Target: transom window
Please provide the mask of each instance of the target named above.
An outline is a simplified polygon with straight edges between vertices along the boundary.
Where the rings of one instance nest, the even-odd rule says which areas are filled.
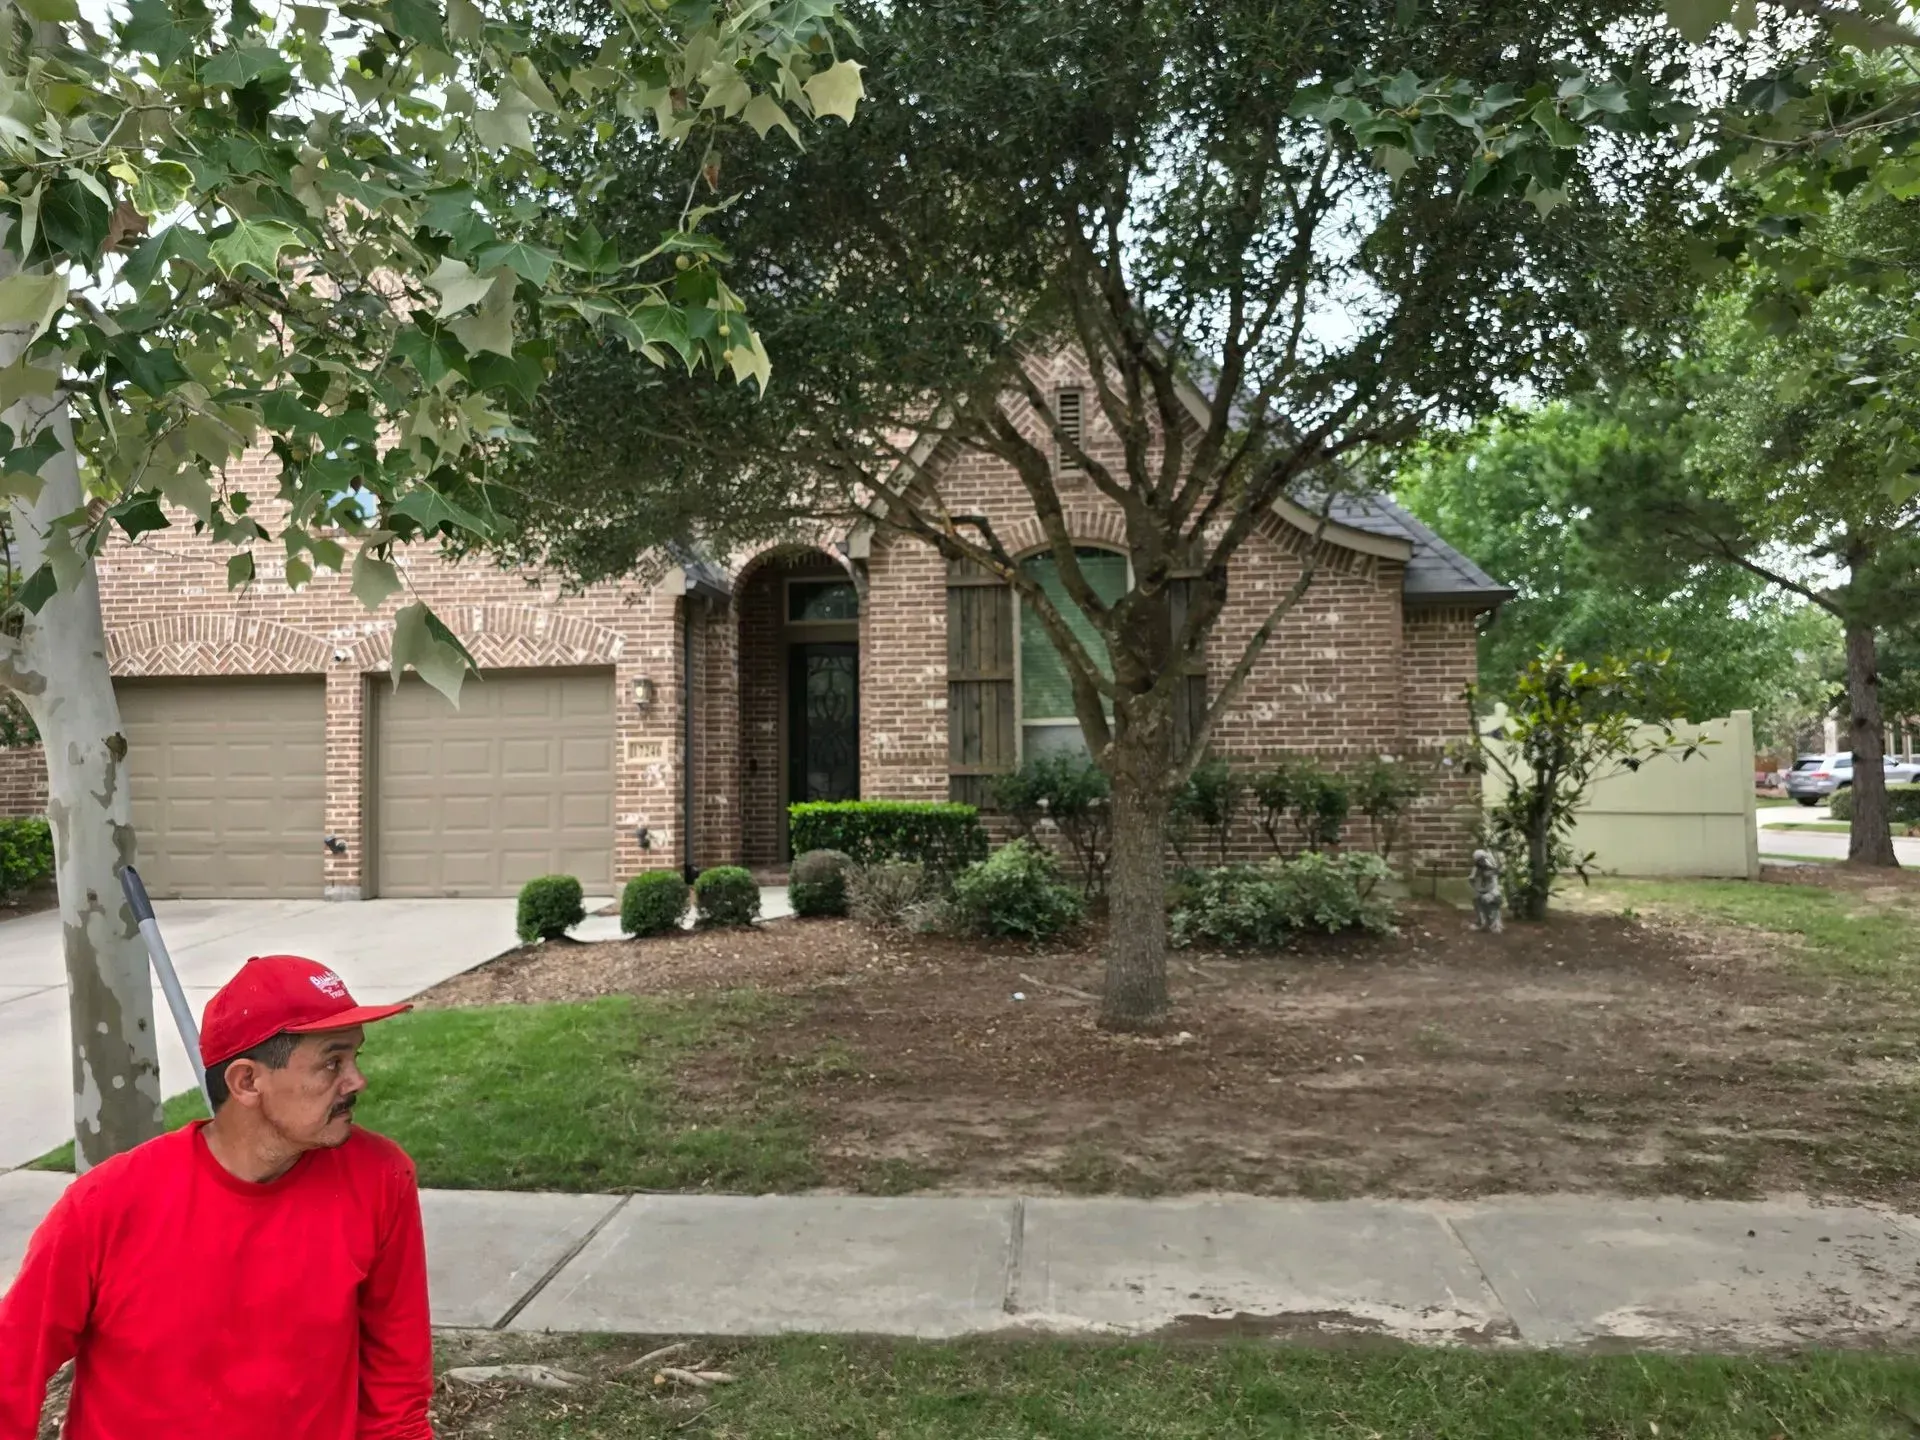
[[[1069,670],[1038,614],[1029,604],[1020,604],[1018,622],[1020,746],[1023,760],[1058,754],[1086,755],[1088,749],[1075,712]],[[1040,553],[1022,562],[1022,568],[1037,581],[1076,638],[1093,655],[1104,673],[1111,676],[1105,641],[1068,594],[1054,556]],[[1080,569],[1096,595],[1107,605],[1123,597],[1129,585],[1129,562],[1125,554],[1080,547],[1074,552]]]
[[[856,588],[850,580],[838,579],[804,580],[795,578],[787,583],[787,622],[792,623],[829,623],[854,621],[858,619],[858,598]]]

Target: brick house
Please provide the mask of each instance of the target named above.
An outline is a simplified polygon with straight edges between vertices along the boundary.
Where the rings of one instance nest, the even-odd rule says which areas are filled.
[[[130,750],[140,863],[155,895],[359,898],[511,894],[531,874],[570,872],[601,895],[641,868],[734,862],[771,868],[785,859],[785,804],[806,797],[981,798],[990,775],[1032,752],[1075,742],[1059,703],[1058,663],[1005,587],[955,573],[922,542],[865,526],[817,545],[775,545],[725,567],[689,562],[654,582],[597,586],[571,595],[547,578],[422,552],[399,558],[410,588],[460,634],[483,670],[456,710],[412,674],[394,687],[387,666],[395,599],[376,614],[352,598],[345,577],[322,572],[296,594],[279,585],[271,546],[259,549],[260,584],[237,594],[225,586],[227,552],[177,526],[110,549],[99,561],[102,601]],[[1338,504],[1320,541],[1319,573],[1271,642],[1215,749],[1249,766],[1288,752],[1336,763],[1389,754],[1431,777],[1406,843],[1408,853],[1462,864],[1475,785],[1442,765],[1442,749],[1465,730],[1460,691],[1474,677],[1476,624],[1509,593],[1396,506],[1377,498]],[[1315,517],[1283,503],[1238,557],[1207,667],[1223,674],[1314,543]],[[1013,472],[988,456],[935,453],[929,466],[950,505],[988,512],[1014,549],[1040,550],[1042,537]],[[1125,584],[1116,510],[1091,485],[1062,476],[1070,526],[1104,583]],[[0,802],[23,814],[45,805],[39,752],[9,751],[0,770]],[[261,455],[229,474],[255,498],[254,515],[277,532],[271,460]],[[1053,373],[1063,413],[1086,416],[1092,453],[1110,443],[1069,366]]]

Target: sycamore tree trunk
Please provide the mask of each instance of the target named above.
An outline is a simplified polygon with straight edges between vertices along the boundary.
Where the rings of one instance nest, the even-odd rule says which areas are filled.
[[[124,738],[111,682],[96,573],[53,523],[86,505],[64,399],[28,398],[11,408],[3,418],[22,444],[50,425],[64,448],[40,470],[43,488],[31,502],[17,495],[10,503],[16,574],[25,580],[52,556],[60,586],[35,615],[20,610],[8,618],[0,680],[20,696],[42,735],[48,771],[48,816],[52,830],[64,960],[68,983],[77,1167],[82,1170],[160,1133],[162,1097],[146,950],[121,892],[119,872],[135,858]],[[0,366],[16,361],[29,337],[18,331],[0,331]],[[10,259],[0,256],[0,278],[14,269]]]
[[[1894,868],[1899,866],[1890,831],[1884,768],[1884,731],[1879,692],[1876,639],[1871,625],[1848,624],[1845,635],[1847,677],[1853,758],[1852,807],[1848,863]]]
[[[1112,845],[1108,876],[1109,924],[1101,1026],[1117,1031],[1154,1032],[1165,1026],[1169,1006],[1167,986],[1166,845],[1170,797],[1167,780],[1173,765],[1170,717],[1162,716],[1140,726],[1121,726],[1108,753],[1111,790]]]

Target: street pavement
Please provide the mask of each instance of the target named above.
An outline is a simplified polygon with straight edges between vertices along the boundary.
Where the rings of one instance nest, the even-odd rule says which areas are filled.
[[[1844,834],[1783,828],[1792,824],[1831,820],[1825,806],[1811,808],[1795,806],[1760,808],[1757,812],[1759,850],[1763,860],[1844,860],[1848,852],[1848,836]],[[1904,867],[1920,866],[1920,838],[1896,837],[1894,843],[1896,855]]]
[[[931,1338],[1005,1332],[1098,1335],[1343,1334],[1559,1348],[1614,1346],[1710,1350],[1789,1346],[1911,1346],[1920,1336],[1920,1221],[1880,1209],[1784,1199],[1753,1203],[1589,1197],[1508,1197],[1468,1203],[1274,1200],[1232,1196],[1150,1200],[1102,1198],[587,1195],[427,1191],[423,1197],[435,1324],[516,1332],[753,1335],[833,1332]],[[67,1179],[19,1170],[0,1177],[0,1286],[11,1280],[31,1229]]]
[[[252,955],[295,952],[328,964],[344,978],[357,1000],[372,1004],[400,1001],[515,946],[513,898],[333,903],[318,901],[157,901],[157,918],[196,1017],[216,990]],[[73,1121],[68,1012],[60,919],[54,910],[0,922],[0,1170],[26,1163],[71,1136]],[[195,1084],[187,1056],[156,987],[154,1005],[160,1040],[163,1091],[172,1096]]]

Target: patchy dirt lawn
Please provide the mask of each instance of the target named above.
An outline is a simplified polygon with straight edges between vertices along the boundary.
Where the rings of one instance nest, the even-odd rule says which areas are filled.
[[[1920,1206],[1920,1020],[1912,987],[1802,964],[1794,939],[1713,921],[1576,912],[1487,937],[1451,908],[1414,902],[1395,938],[1314,942],[1277,957],[1177,954],[1173,964],[1178,1033],[1157,1040],[1109,1036],[1091,1023],[1100,972],[1095,945],[1045,952],[947,939],[876,935],[847,921],[781,921],[758,930],[521,951],[432,991],[427,1004],[467,1005],[752,988],[788,997],[748,1043],[696,1054],[678,1077],[687,1095],[717,1113],[797,1103],[813,1130],[820,1172],[831,1189],[1157,1192],[1220,1189],[1264,1194],[1454,1196],[1513,1191],[1600,1190],[1740,1196],[1795,1188]]]

